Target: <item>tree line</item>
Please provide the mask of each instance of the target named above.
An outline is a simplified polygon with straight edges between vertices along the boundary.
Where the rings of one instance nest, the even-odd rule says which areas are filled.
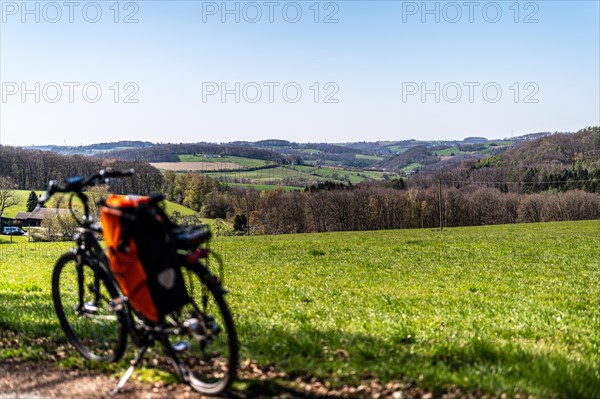
[[[293,233],[414,228],[427,228],[516,223],[594,219],[600,218],[600,195],[577,190],[562,193],[530,194],[505,193],[493,188],[477,187],[430,189],[410,189],[400,190],[370,185],[343,190],[329,190],[314,192],[285,192],[279,191],[236,195],[232,202],[233,214],[247,216],[250,231],[262,234]]]
[[[276,234],[413,228],[430,228],[535,222],[593,219],[600,219],[600,194],[576,190],[562,192],[528,193],[506,192],[496,188],[477,185],[464,185],[458,188],[448,184],[421,188],[397,178],[393,181],[363,183],[355,186],[336,183],[322,183],[309,187],[304,190],[286,191],[280,189],[260,192],[252,189],[228,187],[200,174],[176,174],[169,172],[165,177],[163,192],[169,199],[192,208],[205,217],[228,220],[238,233],[259,234]]]
[[[159,170],[142,161],[130,161],[114,159],[104,159],[75,155],[67,156],[47,151],[32,150],[0,145],[0,175],[9,189],[46,190],[49,180],[56,180],[61,182],[66,178],[74,175],[89,176],[104,168],[125,169],[135,168],[136,173],[132,178],[116,179],[111,181],[110,190],[116,193],[129,193],[146,194],[160,191],[163,185],[163,177]]]

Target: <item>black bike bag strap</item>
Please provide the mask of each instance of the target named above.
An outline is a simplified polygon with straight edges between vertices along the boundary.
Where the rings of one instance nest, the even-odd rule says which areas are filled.
[[[148,277],[147,283],[154,300],[155,305],[161,317],[178,309],[190,301],[185,285],[177,253],[176,241],[173,234],[173,224],[161,208],[148,202],[141,204],[135,208],[134,221],[129,232],[137,247],[138,257],[143,265]]]
[[[120,237],[117,248],[119,252],[124,253],[128,253],[130,250],[130,244],[132,237],[131,229],[135,219],[134,219],[133,215],[129,215],[127,212],[122,212],[120,219],[121,225],[121,232]]]

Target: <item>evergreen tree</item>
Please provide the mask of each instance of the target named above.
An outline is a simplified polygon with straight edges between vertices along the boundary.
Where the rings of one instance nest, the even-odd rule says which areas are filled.
[[[246,234],[248,230],[248,220],[245,214],[239,214],[235,216],[234,221],[234,231],[239,233]]]
[[[26,203],[27,211],[28,212],[32,212],[36,207],[38,202],[38,198],[37,194],[33,191],[31,191],[27,200],[27,205]]]

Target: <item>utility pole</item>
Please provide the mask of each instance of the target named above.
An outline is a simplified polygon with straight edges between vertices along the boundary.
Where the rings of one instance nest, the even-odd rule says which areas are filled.
[[[442,210],[442,182],[440,178],[439,181],[439,217],[440,227],[440,231],[443,231],[443,227]]]

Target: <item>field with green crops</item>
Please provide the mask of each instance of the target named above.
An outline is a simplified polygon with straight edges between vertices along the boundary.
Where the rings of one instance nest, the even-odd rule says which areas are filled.
[[[242,237],[216,237],[212,248],[222,253],[226,264],[225,286],[230,290],[229,301],[238,327],[242,359],[253,359],[261,365],[271,365],[293,376],[315,377],[332,385],[378,379],[384,382],[401,379],[440,394],[453,385],[471,393],[514,396],[519,392],[541,398],[599,398],[600,390],[600,221],[512,225],[436,230],[412,230]],[[69,244],[28,244],[23,240],[9,245],[0,235],[0,328],[22,334],[20,344],[0,345],[0,357],[43,359],[47,342],[65,342],[52,308],[49,280],[53,261]],[[64,364],[77,363],[78,355],[70,348]],[[50,336],[49,341],[35,339]]]

